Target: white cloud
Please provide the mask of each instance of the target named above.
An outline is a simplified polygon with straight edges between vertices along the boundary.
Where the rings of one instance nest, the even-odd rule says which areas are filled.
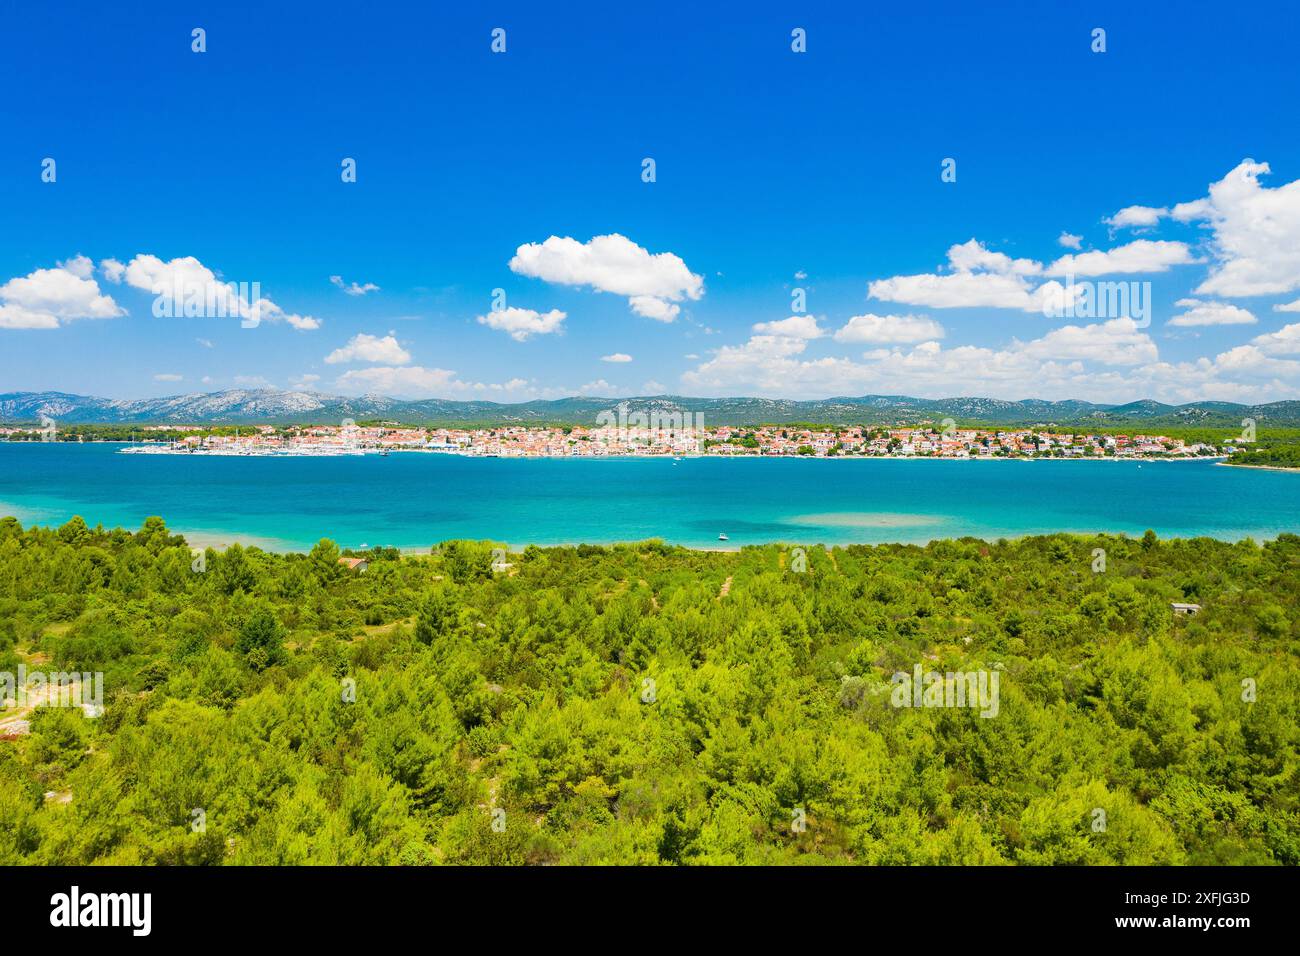
[[[1212,231],[1211,249],[1215,263],[1208,276],[1196,290],[1199,294],[1229,296],[1284,294],[1300,287],[1300,179],[1272,189],[1260,185],[1259,177],[1270,172],[1269,165],[1246,159],[1219,181],[1209,186],[1209,197],[1174,207],[1174,216],[1184,221],[1205,221]]]
[[[349,285],[345,282],[341,276],[335,275],[329,277],[330,282],[342,290],[347,294],[353,296],[363,296],[370,292],[381,291],[378,285],[368,282],[361,285],[354,281]]]
[[[1067,232],[1063,231],[1057,239],[1058,244],[1066,248],[1081,249],[1082,237],[1078,235],[1074,235]]]
[[[870,282],[868,289],[870,297],[881,300],[934,308],[987,307],[1038,311],[1039,307],[1032,297],[1027,283],[1021,277],[984,273],[959,272],[948,274],[922,274],[894,277]]]
[[[72,258],[58,264],[60,268],[82,279],[90,279],[94,272],[94,264],[88,257],[78,254]]]
[[[753,324],[752,329],[757,333],[803,339],[818,339],[826,333],[818,326],[816,318],[809,314],[796,314],[782,320]]]
[[[116,284],[120,284],[124,276],[126,270],[126,266],[115,259],[110,258],[101,261],[100,267],[101,272],[109,282]]]
[[[0,287],[0,328],[21,329],[52,329],[72,320],[112,318],[127,314],[108,296],[103,294],[92,277],[93,269],[89,259],[78,255],[55,268],[35,270],[27,276],[13,278]]]
[[[196,338],[195,340],[202,348],[211,349],[214,347],[214,343],[210,340],[205,338]]]
[[[324,360],[328,364],[334,364],[350,362],[370,362],[394,365],[405,365],[411,363],[412,355],[401,346],[393,334],[381,337],[359,332],[346,345],[331,352]]]
[[[1224,302],[1202,302],[1192,299],[1182,299],[1177,303],[1188,310],[1168,320],[1167,325],[1177,327],[1200,327],[1207,326],[1253,324],[1257,322],[1257,318],[1248,310]]]
[[[790,398],[859,394],[903,394],[931,397],[979,395],[1012,400],[1033,397],[1119,403],[1147,397],[1174,403],[1208,400],[1255,402],[1300,397],[1300,362],[1272,357],[1300,353],[1300,324],[1212,357],[1177,363],[1160,361],[1154,342],[1130,319],[1117,319],[1089,326],[1065,326],[1028,343],[1014,342],[1001,349],[965,345],[946,349],[936,341],[867,351],[860,361],[844,358],[806,358],[807,340],[755,335],[741,345],[722,347],[712,358],[681,376],[684,389],[695,394],[756,394]]]
[[[614,394],[620,390],[603,379],[599,379],[594,381],[586,383],[578,389],[579,394],[603,396]]]
[[[527,308],[508,307],[498,310],[493,310],[476,318],[478,322],[491,328],[506,332],[514,339],[521,342],[526,341],[530,336],[550,334],[561,331],[566,312],[554,309],[543,314]]]
[[[139,254],[125,268],[123,277],[129,285],[169,300],[172,315],[186,315],[192,303],[200,313],[232,316],[247,321],[282,321],[299,330],[314,330],[321,326],[319,319],[288,312],[267,297],[252,299],[252,283],[243,291],[237,284],[221,282],[214,272],[192,256],[180,257],[167,261],[148,254]]]
[[[1268,354],[1289,354],[1300,355],[1300,323],[1289,324],[1274,332],[1262,334],[1251,340],[1251,345]]]
[[[1003,275],[1036,275],[1042,272],[1042,264],[1029,259],[1014,259],[1003,253],[992,251],[973,238],[965,243],[953,245],[948,251],[948,257],[951,267],[959,272],[985,271]]]
[[[833,334],[835,341],[843,343],[869,343],[902,344],[942,339],[946,332],[940,323],[926,316],[865,314],[849,318],[847,324]]]
[[[1273,311],[1284,312],[1300,312],[1300,299],[1298,299],[1289,303],[1281,304],[1277,304],[1273,306]]]
[[[1016,343],[1012,348],[1033,358],[1048,360],[1085,360],[1107,365],[1125,366],[1150,363],[1158,359],[1158,348],[1148,335],[1140,331],[1135,321],[1130,318],[1118,318],[1102,323],[1084,326],[1065,325],[1049,332],[1041,338],[1025,344]]]
[[[1161,240],[1137,240],[1105,251],[1098,250],[1063,256],[1052,263],[1048,270],[1052,275],[1099,276],[1117,274],[1151,273],[1166,272],[1171,266],[1191,263],[1195,261],[1186,243]]]
[[[680,313],[680,306],[662,299],[651,296],[633,296],[628,299],[630,308],[636,313],[644,317],[667,323],[673,322]]]
[[[311,390],[312,386],[321,379],[319,375],[307,373],[298,377],[295,381],[291,382],[291,389],[300,391]]]
[[[1017,259],[992,251],[974,239],[948,249],[949,272],[898,276],[869,283],[869,295],[876,299],[934,308],[1000,308],[1039,312],[1064,304],[1066,288],[1054,280],[1034,286],[1030,279],[1041,274],[1087,276],[1131,273],[1164,272],[1173,265],[1195,262],[1186,244],[1179,242],[1139,240],[1105,251],[1098,250],[1062,256],[1045,269],[1041,263],[1028,259]],[[1083,290],[1076,289],[1074,295],[1079,298]]]
[[[601,357],[601,361],[609,363],[629,363],[633,361],[633,357],[625,353],[613,353]]]
[[[681,310],[674,304],[684,299],[697,300],[704,294],[703,277],[691,272],[680,257],[670,252],[653,254],[622,235],[610,234],[593,238],[584,244],[568,237],[551,236],[542,243],[520,245],[508,265],[515,273],[562,285],[582,286],[627,297],[633,310],[643,316],[666,322],[672,322]]]
[[[665,394],[667,390],[666,386],[656,380],[651,379],[642,384],[641,390],[644,394],[651,395]]]
[[[497,400],[531,397],[532,391],[527,380],[514,378],[502,383],[467,382],[459,379],[455,371],[445,369],[416,366],[377,366],[368,368],[350,370],[336,380],[336,387],[347,394],[374,393],[403,398],[426,398],[430,397],[457,398],[487,396]]]
[[[1122,209],[1112,216],[1102,220],[1114,229],[1121,228],[1147,229],[1156,226],[1160,219],[1169,215],[1169,209],[1162,207],[1152,207],[1137,205],[1132,205]]]
[[[183,376],[175,373],[158,373],[153,376],[153,380],[160,382],[178,382],[183,380]]]
[[[973,239],[965,243],[951,246],[948,251],[950,272],[899,276],[870,282],[868,289],[869,295],[877,299],[934,308],[982,307],[1016,309],[1031,312],[1042,309],[1042,294],[1030,285],[1028,277],[1042,272],[1042,264],[1026,259],[1013,259],[1005,254],[992,251]]]

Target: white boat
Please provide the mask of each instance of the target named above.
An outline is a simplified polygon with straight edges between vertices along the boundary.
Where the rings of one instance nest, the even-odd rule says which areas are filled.
[[[729,540],[729,537],[724,533],[720,533],[718,536],[718,540],[725,541]]]

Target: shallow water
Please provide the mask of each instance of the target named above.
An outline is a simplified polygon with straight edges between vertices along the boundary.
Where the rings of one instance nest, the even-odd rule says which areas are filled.
[[[148,515],[159,515],[198,545],[239,540],[275,550],[301,549],[326,536],[347,547],[384,545],[423,549],[452,537],[488,538],[510,544],[606,543],[656,537],[694,547],[729,547],[775,541],[798,543],[915,542],[968,535],[991,538],[1060,531],[1141,533],[1150,527],[1162,536],[1271,537],[1300,530],[1300,473],[1234,468],[1204,462],[846,460],[689,458],[675,464],[671,459],[480,459],[420,453],[326,458],[224,457],[116,454],[119,444],[0,443],[0,511],[27,523],[60,524],[79,513],[88,523],[137,528]]]

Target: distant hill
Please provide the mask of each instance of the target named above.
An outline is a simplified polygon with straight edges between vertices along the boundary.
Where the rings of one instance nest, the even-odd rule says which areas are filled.
[[[592,425],[600,412],[626,401],[633,410],[701,413],[706,425],[747,425],[803,422],[826,424],[908,424],[952,418],[960,422],[999,424],[1088,424],[1098,427],[1131,425],[1238,427],[1244,418],[1253,418],[1260,427],[1300,427],[1300,401],[1283,401],[1259,405],[1205,402],[1174,406],[1146,400],[1120,405],[1103,405],[1080,401],[1004,400],[970,397],[927,400],[903,396],[841,397],[808,401],[751,398],[697,398],[661,395],[622,399],[585,397],[507,404],[479,401],[422,400],[408,401],[373,395],[352,398],[311,392],[268,389],[240,389],[139,400],[114,400],[56,392],[20,392],[0,394],[0,423],[36,423],[43,415],[66,424],[174,424],[178,425],[340,423],[344,418],[444,425],[551,424]]]

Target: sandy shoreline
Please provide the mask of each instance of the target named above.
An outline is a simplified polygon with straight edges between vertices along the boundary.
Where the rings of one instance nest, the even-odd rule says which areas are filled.
[[[1300,474],[1300,468],[1295,468],[1279,466],[1259,465],[1249,465],[1229,462],[1225,460],[1216,462],[1216,464],[1226,467],[1282,472],[1296,474]]]

